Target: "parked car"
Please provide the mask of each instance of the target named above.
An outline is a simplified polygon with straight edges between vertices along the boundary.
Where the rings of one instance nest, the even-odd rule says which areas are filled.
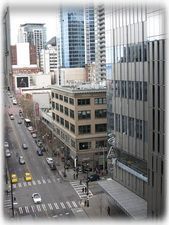
[[[46,160],[48,164],[49,166],[49,164],[53,164],[53,159],[49,157],[47,158],[46,159]]]
[[[11,153],[9,149],[7,149],[6,148],[5,153],[6,158],[7,158],[11,157]]]
[[[4,146],[5,148],[9,148],[9,143],[8,142],[4,142]]]
[[[28,149],[27,145],[24,143],[22,145],[23,150],[24,149]]]
[[[11,173],[11,183],[14,184],[18,182],[18,180],[17,175],[13,173],[12,175]]]
[[[33,193],[32,196],[32,198],[35,204],[41,203],[42,202],[41,197],[39,193]]]
[[[52,170],[56,170],[56,165],[54,163],[50,163],[52,164],[49,164],[50,169]]]
[[[24,175],[24,180],[27,181],[32,181],[32,176],[30,172],[26,172]]]
[[[14,120],[14,116],[12,114],[10,117],[11,120]]]
[[[20,120],[18,120],[18,124],[22,124],[22,121]]]
[[[25,161],[23,156],[19,156],[19,162],[21,165],[25,164]]]
[[[92,181],[90,182],[94,181],[98,181],[100,178],[98,174],[93,174],[89,176],[88,177],[88,181]]]
[[[43,153],[41,149],[39,149],[38,148],[37,153],[39,156],[43,156]]]
[[[27,129],[30,131],[33,131],[33,127],[31,126],[30,125]]]
[[[35,138],[37,137],[37,134],[36,133],[32,133],[32,137]]]

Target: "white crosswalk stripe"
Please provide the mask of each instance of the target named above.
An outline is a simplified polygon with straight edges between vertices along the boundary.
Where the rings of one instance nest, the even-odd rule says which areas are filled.
[[[48,203],[49,208],[52,210],[53,210],[52,204],[50,203]]]
[[[78,207],[75,201],[72,201],[73,206],[76,208]]]
[[[46,182],[51,183],[51,180],[49,179],[46,180],[48,181]]]
[[[29,209],[28,206],[25,206],[25,209],[26,213],[29,213]]]
[[[70,209],[71,208],[72,208],[71,204],[67,201],[66,203]]]
[[[31,186],[33,184],[31,182],[27,182],[28,186]]]
[[[20,183],[18,183],[18,187],[22,187],[22,184]]]
[[[56,209],[59,209],[59,207],[57,203],[55,201],[54,205]]]
[[[40,213],[41,209],[40,205],[36,205],[37,210],[38,210]]]
[[[39,180],[36,181],[38,182],[36,183],[41,184],[41,181]]]
[[[36,182],[34,180],[32,181],[33,185],[36,185]]]
[[[43,183],[47,183],[46,182],[43,178],[42,181]]]
[[[13,184],[13,188],[16,188],[16,184]]]
[[[22,207],[17,208],[19,209],[19,213],[22,214],[23,214],[23,210]]]
[[[31,208],[33,212],[35,212],[35,208],[32,204],[31,207]]]
[[[24,184],[22,185],[27,186],[27,183],[25,182],[22,183]]]
[[[85,193],[81,190],[87,186],[84,184],[80,184],[80,182],[78,181],[72,181],[74,182],[70,182],[70,183],[80,198],[82,199],[87,197],[87,193]],[[89,190],[88,189],[89,197],[92,197],[93,195],[91,191]]]
[[[45,205],[46,204],[42,204],[42,207],[44,211],[47,211],[47,209]]]
[[[63,202],[60,202],[60,204],[64,210],[66,208]]]

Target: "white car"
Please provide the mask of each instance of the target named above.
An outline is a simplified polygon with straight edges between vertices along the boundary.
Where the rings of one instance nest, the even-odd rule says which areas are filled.
[[[9,143],[8,142],[4,142],[4,146],[5,148],[9,148]]]
[[[47,163],[49,164],[53,164],[53,159],[48,157],[49,158],[46,158]]]
[[[36,133],[32,133],[32,137],[35,138],[37,137]]]
[[[9,149],[6,149],[5,151],[5,155],[7,158],[11,157],[11,153]]]
[[[42,202],[41,197],[39,193],[33,193],[32,196],[32,198],[35,204],[41,203]]]
[[[14,116],[12,114],[10,117],[11,120],[14,120]]]
[[[33,131],[33,127],[31,126],[29,126],[28,129],[29,131]]]

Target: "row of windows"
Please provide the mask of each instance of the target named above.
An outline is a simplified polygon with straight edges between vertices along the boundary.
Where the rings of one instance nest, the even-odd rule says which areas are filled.
[[[57,94],[58,93],[53,93],[52,91],[52,98],[55,98],[70,104],[73,105],[74,105],[74,100],[73,98],[69,98],[65,96]],[[77,104],[80,105],[90,105],[90,101],[91,103],[90,99],[78,99]],[[106,104],[106,98],[95,98],[94,102],[96,103],[94,104]]]
[[[84,150],[91,149],[91,142],[80,142],[79,145],[79,150]],[[104,147],[108,146],[107,145],[107,141],[105,140],[100,140],[95,142],[95,147],[96,149]]]
[[[112,95],[116,97],[128,98],[131,99],[147,101],[147,82],[137,81],[126,81],[122,80],[120,81],[114,80],[116,81],[112,81],[111,85],[109,85],[109,87],[111,90]]]
[[[122,115],[113,113],[108,113],[108,123],[111,130],[115,130],[116,131],[127,135],[144,141],[147,142],[147,138],[148,132],[147,123],[146,121],[134,118]]]

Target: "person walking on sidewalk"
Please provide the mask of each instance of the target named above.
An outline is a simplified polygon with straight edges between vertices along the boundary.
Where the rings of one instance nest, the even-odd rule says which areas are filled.
[[[107,210],[107,215],[110,216],[110,207],[108,205]]]

